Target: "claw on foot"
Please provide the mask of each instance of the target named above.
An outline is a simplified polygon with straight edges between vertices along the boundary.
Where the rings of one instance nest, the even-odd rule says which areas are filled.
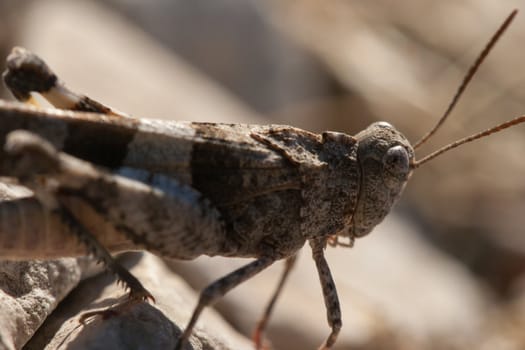
[[[151,293],[144,288],[139,288],[141,289],[131,289],[129,293],[128,300],[128,301],[135,300],[140,302],[144,302],[151,301],[152,303],[156,303],[155,299]]]

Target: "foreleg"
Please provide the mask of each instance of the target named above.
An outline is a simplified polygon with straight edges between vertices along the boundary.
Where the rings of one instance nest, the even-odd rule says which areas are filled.
[[[326,239],[313,239],[309,241],[312,251],[312,253],[318,272],[321,284],[325,304],[327,312],[327,319],[332,331],[319,349],[320,350],[330,349],[334,344],[342,326],[341,313],[337,292],[332,276],[323,251],[326,245]]]

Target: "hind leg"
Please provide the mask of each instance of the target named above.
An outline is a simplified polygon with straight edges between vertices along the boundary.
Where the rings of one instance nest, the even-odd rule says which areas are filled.
[[[32,190],[39,201],[55,216],[59,217],[62,225],[67,228],[66,231],[75,235],[78,239],[97,260],[103,263],[106,269],[115,274],[129,291],[129,297],[126,301],[107,310],[99,311],[85,315],[82,319],[99,314],[106,316],[113,314],[129,306],[149,299],[155,301],[152,296],[135,277],[115,260],[104,246],[99,241],[95,235],[86,228],[82,222],[67,206],[67,201],[63,202],[57,193],[66,189],[60,187],[60,173],[69,171],[68,175],[63,174],[70,182],[77,184],[84,180],[80,162],[75,168],[76,164],[72,158],[68,161],[48,143],[39,137],[26,131],[16,131],[8,135],[5,147],[6,153],[10,156],[7,160],[13,176],[17,178],[21,184]],[[90,168],[93,173],[98,174],[96,168]],[[87,206],[92,205],[86,201]],[[80,171],[76,176],[75,171]]]

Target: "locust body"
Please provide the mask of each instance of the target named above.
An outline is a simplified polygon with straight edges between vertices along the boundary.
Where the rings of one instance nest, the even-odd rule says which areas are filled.
[[[112,236],[115,243],[109,243],[109,250],[124,249],[147,249],[164,257],[190,260],[200,255],[251,257],[267,255],[283,258],[293,255],[309,239],[338,235],[353,238],[365,235],[386,215],[408,179],[409,163],[414,153],[407,140],[387,123],[374,124],[355,138],[346,134],[327,132],[319,135],[288,126],[196,123],[123,118],[116,119],[92,114],[35,110],[21,105],[2,103],[0,110],[0,143],[4,144],[8,133],[15,130],[28,130],[43,137],[56,148],[70,155],[102,167],[121,181],[125,178],[134,179],[110,190],[110,184],[88,192],[78,184],[68,184],[66,179],[60,180],[57,196],[79,208],[83,201],[120,231],[122,241],[129,240],[130,244],[119,247],[119,232],[105,230],[97,237],[103,241]],[[10,237],[11,245],[0,245],[1,256],[34,257],[38,247],[33,246],[24,252],[16,243],[16,236],[6,234],[1,237]],[[164,199],[146,201],[148,189],[141,192],[139,182],[150,186],[175,201],[170,207]],[[76,253],[68,245],[64,251],[54,253],[62,256]],[[9,161],[4,161],[4,176],[13,171]],[[12,234],[16,227],[11,224],[5,226]],[[136,193],[136,199],[130,201],[130,193]],[[49,256],[51,252],[42,251],[42,256]],[[77,212],[88,209],[78,208]]]

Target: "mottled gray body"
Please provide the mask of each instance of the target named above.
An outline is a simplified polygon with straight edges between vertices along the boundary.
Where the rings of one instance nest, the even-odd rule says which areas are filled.
[[[390,127],[375,125],[369,132],[359,136],[363,141],[338,133],[314,134],[288,126],[191,123],[108,118],[98,115],[52,111],[43,112],[18,105],[0,102],[0,142],[4,144],[6,135],[11,131],[21,129],[33,131],[52,143],[56,148],[106,167],[119,162],[103,181],[95,172],[89,177],[91,165],[67,158],[73,175],[64,171],[55,176],[58,182],[57,195],[77,213],[93,210],[117,230],[107,230],[103,222],[93,226],[93,214],[84,222],[92,227],[92,232],[111,249],[147,249],[166,257],[189,259],[203,254],[210,255],[257,257],[270,255],[280,258],[292,255],[309,239],[338,235],[356,237],[368,233],[387,213],[394,200],[398,197],[407,173],[388,187],[390,180],[381,169],[385,152],[393,146],[406,142]],[[92,132],[101,126],[107,127],[104,143],[115,141],[115,145],[102,145],[115,155],[126,154],[118,162],[108,155],[100,160],[98,138],[82,145]],[[1,256],[16,256],[16,239],[0,247]],[[79,253],[64,244],[64,251],[52,249],[56,254],[65,255]],[[27,215],[26,221],[46,220],[46,215]],[[71,137],[77,127],[85,129],[84,138]],[[35,242],[27,251],[28,257],[35,256],[38,247]],[[22,229],[25,224],[23,220],[5,227],[13,231],[18,226]],[[13,203],[3,203],[4,210],[14,210]],[[115,147],[125,147],[125,152],[117,151]],[[122,142],[123,135],[133,135]],[[154,186],[155,191],[140,183]],[[363,162],[358,164],[358,151]],[[87,202],[86,208],[78,208]]]

